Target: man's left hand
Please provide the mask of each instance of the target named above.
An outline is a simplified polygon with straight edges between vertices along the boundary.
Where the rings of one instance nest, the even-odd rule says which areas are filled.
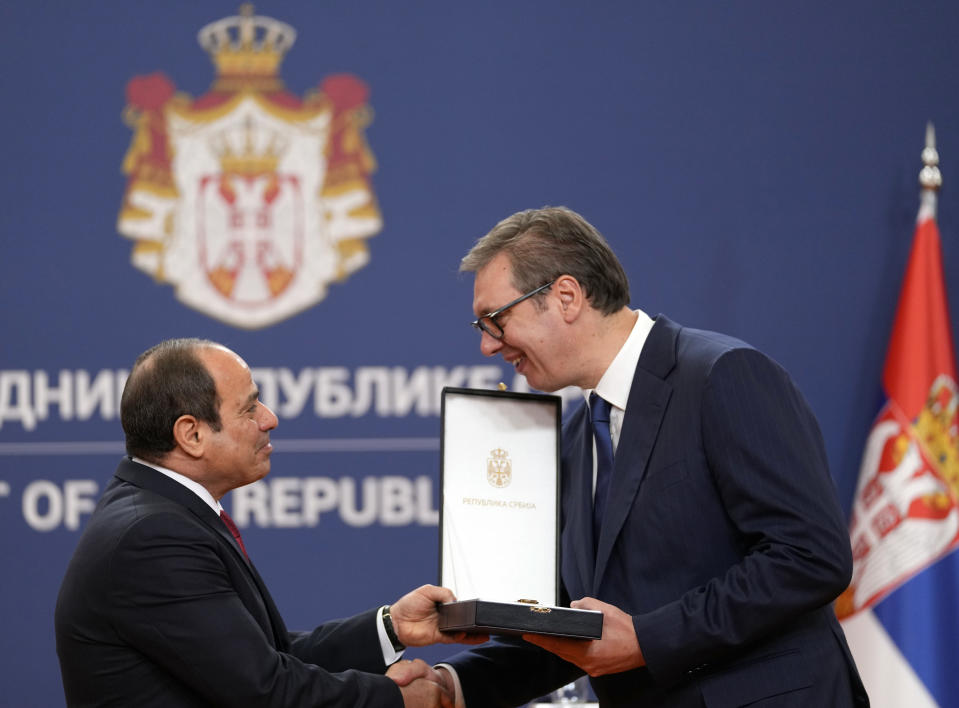
[[[468,635],[462,632],[454,633],[439,632],[438,621],[437,603],[456,601],[452,591],[446,588],[430,585],[423,585],[400,598],[391,607],[390,613],[398,639],[405,645],[412,647],[440,643],[478,644],[487,641],[488,635]]]
[[[645,661],[638,643],[631,616],[614,606],[587,596],[570,604],[574,609],[600,610],[604,616],[602,636],[600,640],[582,640],[527,634],[523,635],[524,640],[541,647],[574,664],[594,677],[625,671],[645,665]]]

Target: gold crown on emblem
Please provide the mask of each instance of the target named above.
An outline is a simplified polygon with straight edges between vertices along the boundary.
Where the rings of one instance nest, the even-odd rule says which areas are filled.
[[[955,494],[959,494],[959,436],[959,393],[956,389],[956,385],[949,376],[941,375],[934,381],[925,405],[918,416],[917,431],[933,462],[946,482],[951,486]]]
[[[249,80],[276,77],[283,57],[295,41],[296,31],[289,25],[269,17],[254,15],[252,3],[244,3],[240,8],[240,15],[227,17],[204,26],[198,33],[198,40],[202,48],[209,52],[217,69],[218,77],[245,78]]]
[[[501,448],[496,448],[490,452],[490,456],[495,459],[501,460],[502,459],[508,459],[509,456],[507,451]]]
[[[247,122],[242,131],[242,135],[238,135],[239,131],[234,131],[231,136],[226,130],[214,139],[212,148],[219,160],[223,173],[252,177],[275,172],[280,159],[288,146],[288,141],[278,134],[272,133],[258,145],[252,126]]]

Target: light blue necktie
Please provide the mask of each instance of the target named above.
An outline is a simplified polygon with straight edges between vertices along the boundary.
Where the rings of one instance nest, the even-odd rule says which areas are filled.
[[[590,394],[589,402],[590,416],[596,447],[596,480],[593,509],[594,549],[598,544],[599,536],[606,507],[610,481],[613,467],[613,451],[610,430],[610,403],[594,392]]]

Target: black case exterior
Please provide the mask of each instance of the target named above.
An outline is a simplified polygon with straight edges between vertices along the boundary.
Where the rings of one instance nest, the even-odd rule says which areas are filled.
[[[580,639],[598,639],[602,637],[603,615],[600,611],[582,610],[526,604],[489,601],[474,599],[444,604],[439,607],[439,626],[441,630],[485,634],[504,634],[508,635],[537,634]]]
[[[470,599],[439,605],[439,630],[480,634],[537,634],[582,639],[599,639],[602,635],[603,616],[601,612],[535,604],[477,599]],[[561,423],[561,398],[555,395],[446,387],[442,391],[441,417],[443,428],[441,435],[440,508],[440,560],[439,575],[442,583],[444,511],[445,412],[447,395],[473,395],[553,402],[556,411],[557,443],[555,452],[557,483],[556,515],[557,525],[555,536],[557,540],[556,557],[555,597],[559,598],[559,488],[559,430]]]

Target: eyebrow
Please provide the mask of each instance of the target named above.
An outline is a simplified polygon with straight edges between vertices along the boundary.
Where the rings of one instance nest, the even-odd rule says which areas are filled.
[[[499,305],[495,307],[484,307],[477,311],[474,308],[474,314],[478,317],[482,317],[490,313],[495,311],[501,307]]]
[[[506,301],[501,304],[491,308],[487,308],[482,311],[478,313],[475,313],[478,318],[484,317],[490,314],[495,313],[503,309],[505,305],[510,304],[511,301]],[[496,316],[506,316],[508,313],[501,313]]]
[[[244,411],[251,406],[254,402],[258,401],[259,395],[259,390],[255,389],[247,398],[241,408]]]

